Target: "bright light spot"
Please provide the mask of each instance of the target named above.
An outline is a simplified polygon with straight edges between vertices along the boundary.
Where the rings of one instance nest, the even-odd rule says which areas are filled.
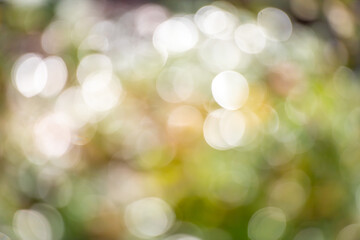
[[[177,67],[173,67],[164,70],[157,79],[156,84],[157,91],[161,98],[168,102],[174,103],[184,101],[188,99],[192,95],[194,86],[194,80],[191,72],[185,71],[181,68]]]
[[[24,55],[17,60],[13,68],[12,77],[16,87],[21,94],[26,97],[32,97],[38,94],[42,91],[46,84],[47,78],[47,71],[46,66],[40,56],[35,54],[30,53]]]
[[[67,89],[63,92],[61,94],[57,99],[55,106],[56,111],[63,113],[68,116],[69,120],[69,125],[72,129],[76,129],[81,127],[91,120],[93,116],[91,110],[85,102],[82,96],[81,89],[80,87],[72,87]]]
[[[285,231],[286,227],[286,219],[285,215],[282,210],[274,207],[267,207],[257,211],[251,218],[249,222],[248,229],[248,235],[251,240],[275,240],[280,239]]]
[[[158,198],[144,198],[128,205],[125,212],[125,222],[127,227],[131,233],[138,237],[143,238],[150,238],[158,236],[163,234],[172,226],[174,219],[174,214],[172,210],[168,204],[162,200]]]
[[[290,19],[286,13],[279,9],[275,8],[265,8],[258,13],[258,23],[267,38],[273,41],[285,41],[289,39],[292,33],[292,24]]]
[[[170,114],[167,122],[168,126],[173,127],[181,128],[184,127],[193,127],[195,128],[202,125],[202,116],[198,109],[192,106],[185,105],[175,108]]]
[[[227,39],[231,36],[232,32],[234,29],[236,22],[236,18],[232,14],[217,7],[213,6],[206,6],[199,9],[195,15],[194,19],[197,25],[202,32],[207,35],[214,38]]]
[[[230,111],[223,109],[217,109],[209,114],[205,120],[203,127],[204,137],[207,143],[212,147],[219,150],[224,150],[240,146],[243,146],[249,143],[248,136],[250,132],[247,128],[248,121],[247,117],[244,116],[242,112],[238,111]]]
[[[34,138],[36,146],[40,152],[44,154],[49,157],[59,157],[66,153],[70,146],[71,142],[71,132],[68,126],[68,119],[63,114],[57,113],[53,113],[43,117],[38,121],[34,127]]]
[[[234,34],[235,41],[237,45],[243,52],[251,54],[255,54],[259,53],[264,49],[266,44],[266,40],[261,30],[257,25],[249,23],[241,25],[237,28]]]
[[[63,88],[67,80],[68,73],[66,65],[60,57],[54,56],[43,59],[47,69],[47,81],[45,86],[40,95],[44,97],[51,97],[57,95]]]
[[[198,41],[198,33],[196,28],[192,21],[187,18],[183,17],[174,17],[160,24],[156,29],[153,36],[153,42],[154,46],[158,51],[162,52],[164,51],[170,53],[180,53],[185,52],[193,48]]]
[[[93,54],[85,57],[81,60],[79,65],[77,69],[77,78],[79,82],[80,83],[84,82],[86,78],[93,74],[100,72],[106,71],[111,72],[112,70],[112,64],[111,60],[107,56],[100,54]]]
[[[352,224],[343,228],[340,232],[336,239],[337,240],[355,240],[359,239],[360,235],[360,224]]]
[[[13,223],[14,230],[17,235],[23,240],[51,240],[52,238],[51,230],[50,225],[47,219],[40,213],[34,210],[17,210],[14,216]]]
[[[229,110],[234,110],[239,108],[243,106],[248,97],[249,93],[249,89],[247,81],[241,74],[233,71],[224,71],[216,76],[213,80],[211,90],[212,88],[212,94],[216,102],[221,106]]]
[[[210,71],[217,72],[238,68],[236,67],[240,66],[247,65],[249,61],[240,51],[232,41],[228,41],[213,39],[209,39],[203,43],[200,49],[199,53],[202,60]]]
[[[104,20],[106,21],[101,21],[95,24],[82,42],[78,49],[80,54],[83,52],[88,52],[89,50],[103,52],[109,51],[110,45],[110,41],[115,34],[116,32],[116,25],[112,21]]]
[[[185,234],[177,234],[170,236],[165,239],[166,240],[201,240],[200,238],[193,236]]]
[[[115,107],[119,100],[122,93],[122,88],[119,80],[110,72],[103,71],[95,73],[87,77],[84,81],[82,85],[82,95],[86,104],[92,109],[96,111],[101,112],[107,111]]]
[[[224,111],[219,122],[220,133],[225,142],[230,146],[234,147],[239,146],[241,145],[243,136],[245,131],[246,124],[246,120],[242,112],[238,111]]]
[[[301,231],[295,236],[294,240],[310,240],[308,239],[315,240],[325,240],[324,236],[321,230],[316,228],[308,228]]]

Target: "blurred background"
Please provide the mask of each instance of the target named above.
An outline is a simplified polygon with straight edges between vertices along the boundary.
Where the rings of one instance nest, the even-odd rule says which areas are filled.
[[[275,0],[191,1],[163,0],[153,1],[131,0],[1,0],[0,5],[0,240],[27,240],[134,240],[145,239],[168,240],[360,240],[360,90],[359,75],[360,59],[359,44],[360,2],[353,0]]]

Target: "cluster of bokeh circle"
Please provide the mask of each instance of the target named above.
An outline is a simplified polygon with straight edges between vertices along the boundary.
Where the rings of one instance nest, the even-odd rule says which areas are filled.
[[[258,78],[260,71],[276,62],[280,72],[272,86],[279,95],[296,95],[305,86],[298,80],[302,78],[301,70],[283,60],[292,54],[287,49],[314,44],[315,37],[301,28],[296,28],[287,14],[278,8],[269,7],[262,9],[255,17],[251,12],[236,8],[223,1],[202,7],[193,15],[171,15],[166,8],[155,4],[147,4],[113,19],[104,18],[100,13],[101,6],[89,1],[64,1],[58,4],[54,21],[49,24],[39,39],[44,53],[27,53],[19,57],[13,65],[11,76],[13,86],[21,95],[14,94],[10,88],[9,93],[15,112],[21,104],[22,112],[14,117],[15,123],[21,123],[24,117],[30,115],[29,105],[47,100],[46,110],[38,109],[32,113],[35,117],[29,119],[22,134],[27,136],[18,143],[32,165],[45,166],[40,172],[39,196],[57,207],[63,207],[68,204],[73,193],[72,186],[66,172],[77,163],[68,159],[74,148],[86,146],[99,131],[110,137],[112,132],[121,128],[146,129],[146,133],[140,137],[130,134],[124,145],[139,155],[162,144],[165,140],[157,136],[151,121],[140,117],[135,108],[141,105],[131,87],[153,89],[152,98],[159,99],[171,107],[164,121],[168,132],[176,134],[181,128],[200,132],[208,145],[216,150],[237,150],[254,148],[263,134],[274,134],[285,142],[292,137],[278,132],[280,119],[275,109],[265,102],[266,88]],[[110,185],[109,197],[113,202],[127,205],[123,208],[123,221],[130,235],[140,239],[197,240],[203,238],[198,235],[173,231],[178,225],[175,212],[169,204],[159,197],[144,197],[142,190],[137,189],[138,176],[118,167],[110,168],[106,183]],[[308,178],[301,172],[296,172],[293,176],[279,180],[272,188],[269,205],[254,211],[248,222],[247,233],[251,240],[278,240],[286,233],[287,222],[299,213],[308,195]],[[14,232],[22,239],[61,239],[64,229],[60,213],[50,204],[36,204],[29,209],[16,211],[13,221]],[[212,184],[215,198],[231,206],[244,205],[253,198],[253,190],[259,186],[259,179],[252,167],[244,163],[236,174],[230,171],[225,174],[223,183]],[[305,228],[296,235],[295,240],[317,239],[324,240],[322,232],[316,228]],[[133,119],[120,122],[113,121],[112,111],[116,111],[127,104]],[[41,179],[63,184],[62,196],[49,200],[50,186],[43,183]],[[285,107],[287,114],[293,116],[300,125],[307,120],[294,106],[296,102],[289,101]],[[78,64],[61,57],[63,51],[73,45],[77,47]],[[221,239],[232,239],[225,231],[217,230]],[[173,159],[174,151],[170,151],[169,158],[160,163],[165,165]],[[87,201],[90,206],[100,200],[95,196]],[[145,162],[142,167],[150,168],[159,163]],[[281,78],[284,71],[290,75],[281,83]],[[26,3],[36,5],[42,2],[33,0]],[[232,191],[240,187],[243,191],[237,194]],[[142,138],[134,144],[132,138]],[[16,0],[14,4],[22,4],[22,0]],[[69,62],[77,67],[69,69]],[[20,184],[27,188],[26,180]],[[295,0],[293,4],[303,5]],[[229,183],[235,185],[226,189]],[[311,13],[304,18],[312,18]],[[282,164],[273,161],[273,165]],[[273,74],[278,74],[276,67]],[[282,194],[289,194],[285,199]],[[74,81],[69,81],[71,75]]]

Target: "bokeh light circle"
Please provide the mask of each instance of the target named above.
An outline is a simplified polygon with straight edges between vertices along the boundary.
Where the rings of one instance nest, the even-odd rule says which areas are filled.
[[[263,34],[260,28],[255,24],[249,23],[247,23],[242,25],[237,28],[234,34],[235,41],[238,47],[244,52],[250,54],[255,54],[259,53],[265,48],[266,44],[266,39]]]
[[[284,213],[281,209],[273,207],[267,207],[257,211],[251,218],[249,222],[248,229],[248,235],[251,240],[276,240],[281,238],[285,231],[286,227],[286,217]]]
[[[221,106],[226,109],[231,110],[235,110],[240,108],[246,101],[248,97],[249,93],[249,87],[247,81],[244,76],[237,72],[233,71],[225,71],[220,73],[213,79],[211,88],[213,96],[216,102]]]
[[[289,39],[292,33],[292,24],[290,19],[286,13],[279,9],[270,7],[262,10],[258,13],[258,23],[267,38],[273,41],[285,41]]]
[[[150,238],[159,236],[165,233],[172,225],[175,217],[173,212],[171,208],[167,203],[162,200],[158,198],[151,197],[149,198],[145,198],[134,202],[130,204],[126,207],[125,216],[125,221],[126,225],[130,232],[136,236],[143,238]]]
[[[37,211],[33,210],[17,210],[14,216],[13,223],[14,230],[17,235],[22,239],[31,240],[52,240],[52,235],[51,230],[49,222],[44,215]]]
[[[196,27],[192,21],[185,17],[175,17],[165,21],[158,26],[155,31],[153,37],[153,43],[155,48],[161,52],[165,51],[170,54],[178,53],[182,53],[187,51],[194,47],[198,40],[198,33]]]
[[[46,65],[42,59],[39,55],[33,53],[29,53],[22,56],[17,60],[13,68],[12,77],[16,87],[21,94],[26,97],[32,97],[40,93],[44,88],[46,84],[48,75]]]

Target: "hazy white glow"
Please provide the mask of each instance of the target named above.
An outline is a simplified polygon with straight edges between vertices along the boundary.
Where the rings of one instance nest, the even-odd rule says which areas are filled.
[[[13,68],[12,77],[17,89],[23,96],[28,97],[32,97],[38,94],[42,91],[46,84],[47,78],[47,71],[46,66],[40,56],[35,54],[30,53],[24,55],[17,60]]]
[[[109,166],[108,174],[106,180],[106,185],[108,194],[111,200],[112,200],[116,203],[121,204],[126,204],[140,198],[144,196],[144,183],[139,175],[128,169],[114,165],[112,162]]]
[[[240,51],[232,41],[228,41],[213,39],[209,39],[201,45],[199,54],[204,63],[207,65],[210,71],[218,72],[237,68],[240,65],[246,64],[245,56],[242,56]]]
[[[153,45],[149,43],[142,43],[137,46],[134,50],[134,55],[131,60],[131,66],[134,74],[142,78],[151,78],[157,76],[166,62],[168,56],[167,56],[166,52],[161,53],[155,49]]]
[[[67,79],[68,73],[66,65],[62,59],[62,58],[56,56],[52,56],[44,59],[44,62],[46,66],[47,70],[47,81],[45,86],[40,95],[46,97],[51,97],[58,94],[63,88],[66,83]]]
[[[110,43],[108,42],[112,39],[110,38],[115,34],[116,28],[115,30],[116,26],[112,21],[101,21],[97,23],[91,28],[90,32],[82,42],[80,46],[79,47],[79,52],[83,51],[85,52],[89,50],[93,50],[97,51],[104,52],[108,51],[110,47]]]
[[[196,127],[201,126],[202,122],[202,116],[198,109],[192,106],[188,105],[185,105],[175,108],[170,114],[167,122],[169,127],[191,127],[189,126]]]
[[[137,9],[135,13],[135,26],[138,33],[143,36],[147,36],[151,35],[159,24],[167,19],[168,14],[165,8],[159,5],[149,3],[151,4],[146,4]]]
[[[58,157],[62,155],[67,151],[70,146],[71,140],[71,132],[68,126],[68,119],[63,114],[57,113],[52,113],[41,118],[37,123],[34,128],[34,138],[36,146],[38,150],[47,156],[52,157]]]
[[[239,111],[224,111],[219,123],[220,133],[225,142],[230,146],[235,147],[241,145],[242,140],[245,130],[246,124],[244,115]]]
[[[69,43],[70,42],[66,32],[68,32],[70,28],[66,22],[64,21],[56,21],[49,24],[44,31],[41,38],[41,43],[42,47],[47,53],[54,54],[58,53],[65,49],[65,48]]]
[[[292,33],[292,24],[290,19],[286,13],[279,9],[269,7],[271,8],[266,8],[262,10],[258,13],[258,23],[261,27],[266,37],[271,40],[276,41],[285,41],[289,39]]]
[[[237,111],[231,111],[223,109],[218,109],[210,113],[209,113],[204,122],[203,129],[204,137],[207,143],[212,147],[219,150],[224,150],[237,147],[244,147],[253,143],[255,139],[259,136],[259,120],[257,116],[253,112],[236,110]]]
[[[109,44],[108,40],[105,36],[99,35],[90,35],[86,37],[79,47],[79,51],[85,51],[90,50],[104,52],[108,50],[109,48]]]
[[[249,222],[248,229],[248,235],[251,240],[275,240],[280,239],[285,231],[286,227],[286,219],[285,215],[281,209],[273,207],[267,207],[257,211],[251,218]]]
[[[64,223],[61,214],[52,206],[48,204],[47,204],[39,203],[41,204],[36,204],[32,206],[32,210],[38,211],[40,213],[47,219],[50,225],[52,236],[51,240],[58,240],[62,239],[64,232]],[[2,239],[0,238],[0,240],[4,240]]]
[[[51,240],[52,238],[51,230],[50,225],[48,221],[42,214],[37,211],[33,210],[17,210],[14,216],[13,225],[15,233],[23,240]]]
[[[131,233],[138,237],[143,238],[150,238],[158,236],[163,234],[171,227],[174,220],[174,214],[172,210],[168,204],[159,198],[145,198],[132,203],[126,207],[125,216],[125,222],[127,227]]]
[[[161,52],[165,51],[169,53],[180,53],[185,52],[193,48],[198,41],[198,34],[197,30],[195,26],[189,18],[183,17],[174,17],[160,24],[156,29],[153,36],[153,43],[155,48]]]
[[[82,96],[81,89],[80,87],[72,87],[65,90],[57,99],[55,106],[56,111],[61,112],[68,116],[69,120],[69,125],[72,129],[76,129],[81,127],[91,120],[92,116],[92,111],[85,102]]]
[[[92,54],[82,58],[82,59],[77,69],[77,78],[80,83],[84,82],[85,79],[91,75],[95,73],[106,71],[111,72],[112,70],[112,63],[110,59],[105,55],[99,54]]]
[[[231,147],[225,141],[222,137],[221,135],[220,128],[220,124],[221,117],[225,110],[223,109],[219,109],[209,113],[204,122],[203,129],[204,136],[205,140],[209,145],[215,149],[222,150],[230,149]]]
[[[256,54],[260,52],[264,49],[266,44],[266,40],[260,28],[256,25],[251,23],[247,23],[242,25],[237,28],[234,34],[235,41],[237,45],[243,52],[251,54]]]
[[[189,71],[185,71],[181,68],[177,67],[173,67],[164,70],[157,79],[156,84],[157,91],[161,98],[168,102],[180,102],[188,99],[192,95],[194,86],[194,81],[193,77]]]
[[[249,94],[249,89],[247,81],[240,73],[233,71],[225,71],[220,73],[213,79],[211,88],[212,90],[212,94],[216,102],[221,106],[229,110],[234,110],[239,108],[243,106],[247,99]]]
[[[224,109],[217,109],[209,114],[206,118],[203,127],[204,137],[207,143],[212,147],[219,150],[224,150],[228,149],[242,145],[243,136],[245,131],[246,125],[245,119],[243,115],[240,111],[228,111]]]
[[[197,11],[194,18],[197,25],[202,32],[207,35],[211,37],[223,39],[228,39],[231,35],[231,34],[234,29],[236,23],[235,18],[232,14],[219,8],[215,6],[204,6]]]
[[[93,73],[93,74],[87,77],[84,81],[82,85],[82,95],[86,104],[92,109],[100,112],[107,111],[113,108],[117,104],[122,93],[122,90],[120,82],[111,72],[102,71],[102,72]]]

